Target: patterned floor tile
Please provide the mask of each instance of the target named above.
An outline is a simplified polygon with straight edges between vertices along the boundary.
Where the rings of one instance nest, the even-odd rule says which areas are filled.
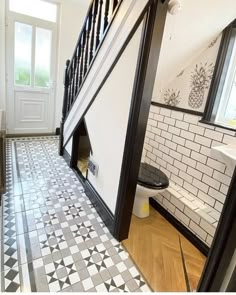
[[[1,236],[2,253],[3,261],[1,268],[1,291],[17,292],[117,292],[149,291],[148,287],[124,249],[111,235],[87,197],[81,184],[73,172],[57,153],[58,147],[58,137],[41,137],[39,138],[19,138],[7,140],[7,191],[3,198],[3,208],[1,218],[2,229]]]
[[[12,268],[6,271],[1,273],[1,278],[3,282],[4,280],[4,286],[2,286],[2,290],[0,291],[11,292],[20,292],[21,290],[20,273],[18,266],[17,268]]]
[[[48,283],[50,292],[56,292],[61,291],[61,290],[79,282],[80,278],[74,263],[72,257],[68,257],[64,258],[48,264],[45,267],[47,278]]]
[[[3,213],[10,215],[16,213],[25,211],[24,201],[22,196],[14,196],[12,195],[7,193],[3,198],[2,203],[3,201]]]
[[[26,215],[27,223],[29,230],[30,231],[36,230],[50,226],[52,226],[60,223],[59,222],[59,221],[56,214],[56,210],[53,207],[49,206],[47,207],[42,207],[32,210],[30,210],[26,211]]]
[[[12,238],[4,239],[3,241],[3,245],[4,259],[3,264],[4,262],[4,270],[6,270],[18,266],[18,260],[17,249],[18,249],[17,245],[17,241],[16,237],[10,237]]]

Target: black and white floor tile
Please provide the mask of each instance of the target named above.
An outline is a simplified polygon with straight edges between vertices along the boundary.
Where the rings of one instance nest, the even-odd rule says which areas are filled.
[[[150,290],[129,256],[120,243],[115,240],[111,235],[87,197],[84,192],[83,187],[73,172],[67,165],[62,157],[58,157],[58,137],[25,138],[7,139],[7,192],[3,197],[0,215],[1,231],[0,239],[1,247],[1,269],[0,292],[7,292],[150,292]]]

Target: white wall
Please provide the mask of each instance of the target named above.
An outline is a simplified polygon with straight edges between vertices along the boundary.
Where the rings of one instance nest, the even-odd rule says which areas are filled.
[[[58,54],[57,80],[56,87],[56,94],[55,117],[55,128],[59,127],[61,118],[64,89],[63,81],[64,71],[66,60],[71,58],[82,26],[90,3],[90,1],[86,0],[65,0],[61,2],[59,35]]]
[[[158,67],[156,75],[156,80],[153,95],[153,99],[155,102],[162,88],[175,78],[177,74],[194,60],[199,55],[204,51],[212,40],[231,22],[236,18],[236,0],[226,0],[222,1],[218,0],[180,0],[182,4],[182,11],[175,15],[168,14],[166,21],[162,47],[161,49]]]
[[[4,109],[5,111],[5,2],[4,0],[0,0],[0,109]]]
[[[123,158],[124,145],[126,136],[128,119],[129,115],[131,99],[138,54],[142,26],[141,24],[134,36],[104,85],[85,117],[89,135],[93,151],[93,158],[99,166],[98,176],[96,177],[89,173],[87,177],[103,200],[114,214],[115,211],[121,167]]]

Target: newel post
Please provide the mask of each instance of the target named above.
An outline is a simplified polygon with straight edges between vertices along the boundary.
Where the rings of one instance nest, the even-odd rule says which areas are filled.
[[[67,114],[68,104],[69,84],[70,84],[68,68],[70,63],[70,60],[67,60],[66,63],[64,77],[64,93],[63,102],[62,113],[62,117],[60,125],[60,129],[59,148],[59,155],[62,156],[63,154],[64,133],[64,127],[65,119]]]

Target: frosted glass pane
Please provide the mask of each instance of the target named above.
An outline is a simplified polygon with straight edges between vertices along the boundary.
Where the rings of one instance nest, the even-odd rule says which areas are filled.
[[[57,5],[52,3],[50,3],[40,0],[10,0],[9,3],[9,7],[10,11],[11,11],[23,14],[34,17],[53,22],[56,22],[57,18]]]
[[[15,71],[15,84],[17,85],[26,86],[30,86],[31,76],[31,64],[32,32],[32,26],[16,22],[15,25],[15,55],[14,53],[15,59],[14,58],[15,65],[14,67]]]
[[[36,36],[35,57],[35,86],[38,87],[44,87],[49,88],[50,76],[51,53],[51,40],[52,36],[51,31],[45,29],[37,28],[36,29]]]
[[[230,91],[230,95],[227,107],[226,106],[225,117],[228,120],[236,120],[236,70],[234,73],[234,78]]]

